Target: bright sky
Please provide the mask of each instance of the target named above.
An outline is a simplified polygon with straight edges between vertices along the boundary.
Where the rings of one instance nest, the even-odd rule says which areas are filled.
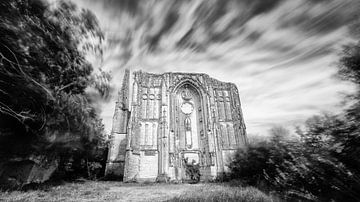
[[[106,36],[104,61],[101,65],[104,70],[112,72],[115,89],[119,89],[125,68],[160,73],[173,71],[206,73],[217,79],[235,83],[239,89],[243,112],[248,134],[264,136],[273,125],[282,125],[289,128],[301,124],[310,116],[326,111],[337,113],[341,110],[342,93],[351,91],[352,87],[334,77],[341,47],[351,41],[348,31],[348,25],[360,9],[360,1],[356,0],[201,0],[180,1],[170,0],[155,1],[150,0],[82,0],[75,3],[94,12]],[[102,104],[101,113],[107,131],[111,130],[112,120],[117,92],[114,92],[110,101]]]

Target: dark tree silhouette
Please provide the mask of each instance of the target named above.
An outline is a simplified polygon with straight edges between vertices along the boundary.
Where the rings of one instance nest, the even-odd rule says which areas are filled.
[[[101,56],[101,46],[103,38],[103,34],[94,15],[88,10],[79,10],[74,4],[67,1],[60,1],[52,5],[41,0],[10,0],[0,2],[0,139],[0,158],[5,160],[16,157],[25,157],[43,155],[53,158],[67,157],[82,154],[82,158],[89,158],[103,140],[104,134],[103,125],[93,105],[94,101],[85,91],[90,88],[96,88],[103,97],[107,97],[109,88],[108,83],[110,76],[105,71],[95,76],[92,65],[85,58],[86,54],[91,52]]]

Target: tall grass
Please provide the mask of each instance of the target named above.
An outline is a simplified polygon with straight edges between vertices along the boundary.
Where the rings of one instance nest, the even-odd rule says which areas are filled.
[[[170,202],[211,202],[226,201],[230,202],[234,201],[239,202],[271,202],[276,201],[271,197],[253,187],[249,187],[243,188],[239,187],[219,186],[207,185],[200,189],[195,189],[190,192],[182,194],[167,201]]]

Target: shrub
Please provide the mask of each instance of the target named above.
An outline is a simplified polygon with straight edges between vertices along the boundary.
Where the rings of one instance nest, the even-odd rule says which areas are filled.
[[[200,170],[200,165],[195,163],[196,162],[192,162],[190,163],[189,164],[188,159],[184,159],[184,163],[186,172],[186,174],[190,179],[191,181],[196,183],[200,181],[200,175],[201,177]]]
[[[255,186],[261,189],[269,191],[273,190],[282,195],[287,200],[292,200],[349,201],[358,201],[360,198],[360,180],[358,172],[352,171],[333,154],[332,150],[337,147],[332,138],[325,135],[328,134],[326,128],[331,128],[328,124],[324,129],[316,128],[312,123],[310,131],[322,131],[314,134],[308,130],[301,135],[307,139],[291,140],[277,137],[271,138],[271,142],[261,142],[236,152],[235,159],[230,165],[232,178],[239,179],[248,185]],[[320,126],[324,126],[321,120],[315,125]],[[326,117],[323,121],[329,121]]]

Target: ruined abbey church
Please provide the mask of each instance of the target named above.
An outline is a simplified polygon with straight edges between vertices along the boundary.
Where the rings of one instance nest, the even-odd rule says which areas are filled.
[[[247,143],[245,126],[242,114],[238,90],[235,84],[219,81],[205,74],[172,72],[161,74],[156,74],[139,71],[133,72],[132,87],[130,91],[130,75],[129,70],[125,70],[123,82],[115,108],[111,138],[111,142],[106,169],[106,175],[123,176],[123,181],[153,181],[164,179],[180,181],[188,178],[185,168],[188,164],[199,165],[202,180],[211,179],[228,170],[227,165],[236,149],[242,147]]]

